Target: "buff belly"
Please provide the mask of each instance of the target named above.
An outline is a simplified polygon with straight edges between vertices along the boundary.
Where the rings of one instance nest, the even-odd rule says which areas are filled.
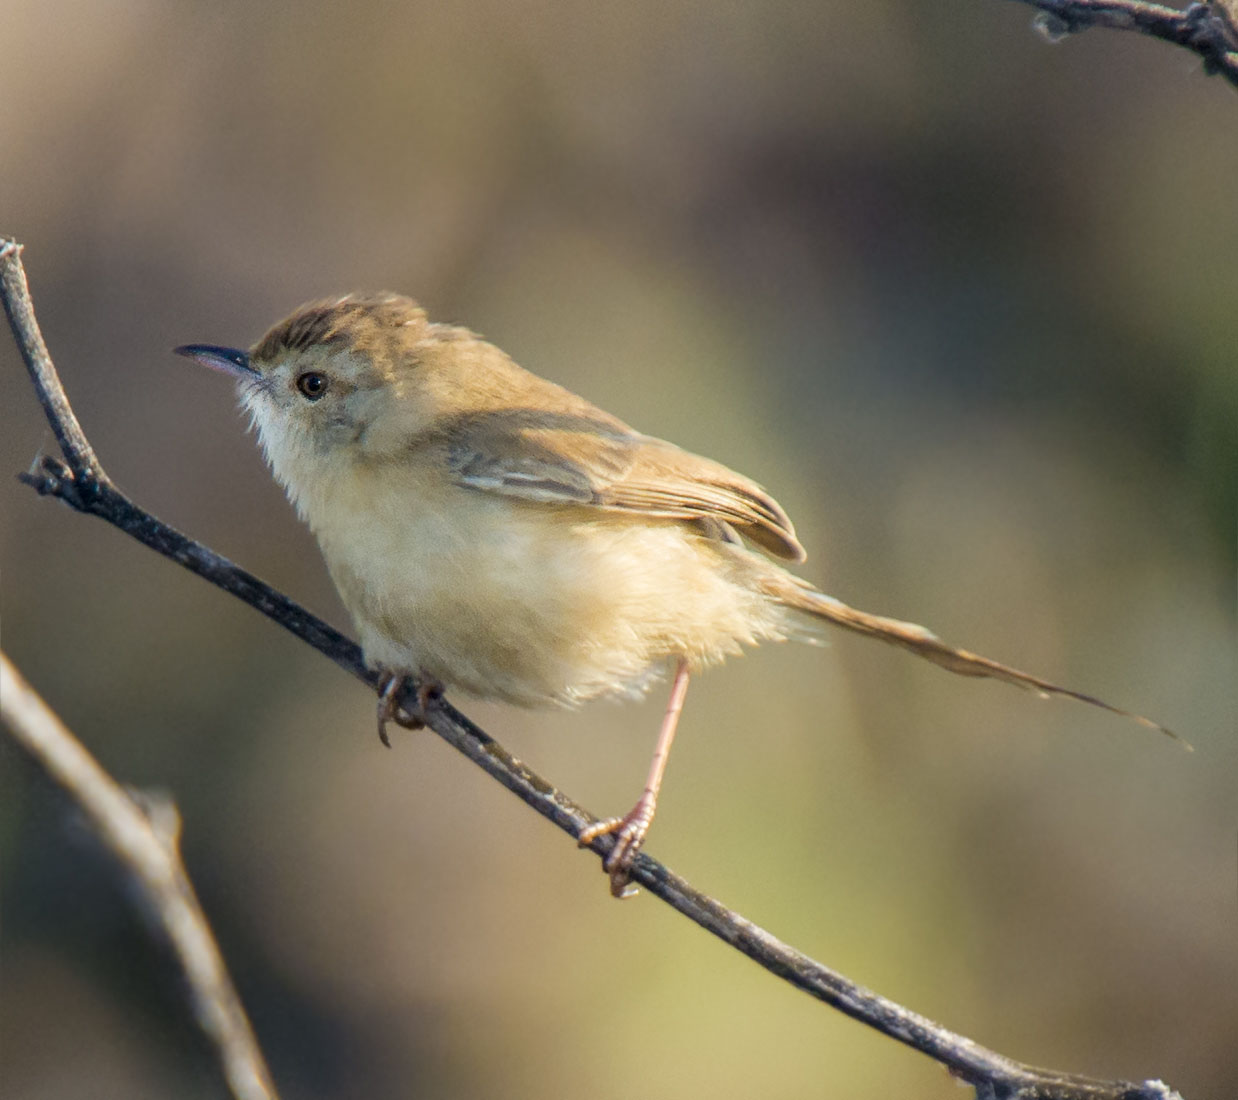
[[[746,550],[708,538],[689,525],[585,507],[540,504],[424,479],[380,500],[358,486],[336,498],[329,527],[315,522],[314,508],[304,508],[317,534],[333,578],[357,626],[368,664],[433,677],[447,688],[524,705],[570,705],[604,695],[639,695],[681,655],[697,666],[718,662],[744,645],[785,636],[785,610],[755,590],[748,574],[777,567]]]

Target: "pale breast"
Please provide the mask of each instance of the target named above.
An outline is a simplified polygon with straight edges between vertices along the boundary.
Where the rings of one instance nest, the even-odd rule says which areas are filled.
[[[679,522],[617,515],[590,508],[531,504],[459,486],[431,472],[387,470],[379,477],[342,474],[316,481],[315,489],[298,502],[319,539],[333,579],[357,625],[368,662],[394,670],[424,673],[475,696],[531,705],[568,705],[601,695],[642,693],[672,659],[684,654],[697,665],[715,662],[745,644],[782,636],[781,613],[739,577],[747,551],[718,544]]]

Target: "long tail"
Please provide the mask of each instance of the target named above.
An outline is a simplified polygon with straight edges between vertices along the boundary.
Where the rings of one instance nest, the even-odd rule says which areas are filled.
[[[1171,730],[1145,717],[1110,704],[1098,698],[1048,681],[971,652],[948,645],[923,626],[863,612],[807,586],[800,587],[790,575],[785,574],[770,584],[770,594],[780,603],[842,627],[904,648],[956,674],[996,679],[1035,692],[1046,698],[1053,695],[1069,697],[1132,720],[1169,736],[1191,751],[1191,745]]]

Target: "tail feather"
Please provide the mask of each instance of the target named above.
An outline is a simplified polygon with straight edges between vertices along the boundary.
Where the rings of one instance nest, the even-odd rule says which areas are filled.
[[[996,679],[1035,692],[1046,698],[1052,695],[1068,697],[1132,720],[1177,740],[1189,751],[1191,745],[1171,730],[1143,716],[1110,704],[1094,696],[1061,686],[980,655],[948,645],[924,626],[863,612],[811,588],[780,583],[771,594],[780,603],[836,625],[904,648],[956,674]]]

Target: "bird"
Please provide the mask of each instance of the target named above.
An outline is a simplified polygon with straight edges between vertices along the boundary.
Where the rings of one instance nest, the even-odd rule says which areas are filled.
[[[672,685],[644,788],[629,812],[588,825],[576,838],[582,846],[607,833],[615,838],[603,864],[615,897],[629,896],[633,862],[650,829],[689,680],[696,672],[763,642],[790,640],[818,642],[835,626],[899,646],[956,674],[1000,680],[1041,694],[1071,697],[1176,736],[1157,722],[945,642],[923,626],[854,609],[786,569],[806,557],[789,516],[762,486],[724,465],[644,434],[567,389],[520,367],[498,347],[464,327],[431,321],[422,307],[406,296],[384,291],[308,302],[274,325],[249,350],[206,344],[183,345],[174,352],[232,376],[273,475],[316,537],[332,579],[357,628],[366,664],[382,673],[377,725],[385,743],[387,721],[418,727],[432,698],[447,690],[528,707],[570,707],[601,697],[638,698],[667,675]],[[408,711],[395,702],[408,675],[417,683],[417,706]]]

